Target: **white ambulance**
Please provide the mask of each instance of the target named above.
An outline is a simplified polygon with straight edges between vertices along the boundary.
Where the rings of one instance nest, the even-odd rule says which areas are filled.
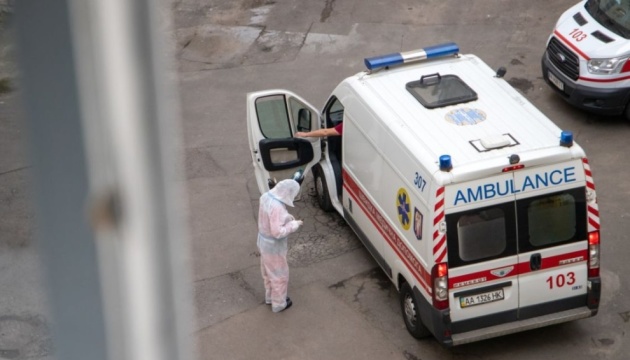
[[[543,76],[547,83],[569,103],[579,108],[602,115],[622,115],[630,120],[630,0],[582,0],[562,14],[548,40],[547,47],[542,59],[542,68]]]
[[[599,253],[599,216],[595,190],[588,159],[569,131],[562,131],[502,78],[505,68],[496,73],[475,55],[460,55],[457,44],[449,43],[414,51],[365,59],[367,70],[343,80],[334,90],[321,113],[297,95],[287,90],[270,90],[247,94],[247,111],[250,147],[259,191],[264,192],[278,180],[291,177],[296,170],[312,171],[319,203],[324,210],[335,210],[346,220],[399,291],[403,318],[410,333],[418,338],[432,334],[440,343],[451,346],[596,315],[600,296]],[[343,121],[343,135],[325,138],[294,138],[296,132],[332,127]]]

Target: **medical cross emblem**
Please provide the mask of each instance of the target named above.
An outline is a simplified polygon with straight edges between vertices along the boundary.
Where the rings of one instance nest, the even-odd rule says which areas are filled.
[[[409,196],[404,188],[400,188],[397,193],[396,202],[399,222],[400,222],[404,230],[409,230],[411,223],[411,212],[410,208],[411,208]]]

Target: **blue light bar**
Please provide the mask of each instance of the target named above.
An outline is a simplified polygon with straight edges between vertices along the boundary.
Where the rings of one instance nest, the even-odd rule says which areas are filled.
[[[445,171],[447,172],[451,170],[452,168],[452,163],[450,155],[441,155],[439,158],[439,167],[441,171]]]
[[[421,49],[407,52],[395,53],[369,58],[365,58],[364,62],[369,71],[379,68],[395,65],[420,61],[426,59],[458,54],[460,49],[456,43],[450,42],[452,43],[447,43],[428,47]]]
[[[573,133],[570,131],[562,131],[560,137],[560,144],[561,146],[570,147],[573,145]]]

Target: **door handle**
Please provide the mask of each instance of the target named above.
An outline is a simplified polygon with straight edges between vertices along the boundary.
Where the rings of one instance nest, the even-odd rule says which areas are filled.
[[[541,255],[540,253],[534,253],[536,254],[532,254],[530,258],[530,268],[532,271],[539,270],[541,267],[542,260]]]

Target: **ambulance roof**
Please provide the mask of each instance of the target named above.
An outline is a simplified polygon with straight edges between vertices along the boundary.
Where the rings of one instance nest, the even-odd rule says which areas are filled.
[[[450,155],[453,167],[452,173],[463,181],[481,168],[509,166],[509,156],[516,153],[527,167],[551,161],[559,161],[584,156],[581,148],[576,144],[568,148],[559,145],[562,130],[537,109],[502,78],[496,77],[496,72],[475,55],[453,55],[372,71],[363,72],[347,79],[340,86],[348,85],[371,109],[401,141],[431,172],[438,171],[438,158],[443,155]],[[477,93],[477,100],[430,109],[422,105],[406,88],[408,83],[419,80],[423,76],[438,73],[442,76],[455,75]],[[483,176],[477,173],[474,177]]]

